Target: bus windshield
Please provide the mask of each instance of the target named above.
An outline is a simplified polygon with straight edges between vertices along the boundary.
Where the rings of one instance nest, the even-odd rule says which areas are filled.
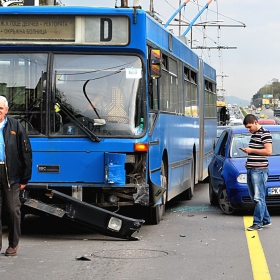
[[[56,112],[60,114],[62,126],[56,134],[70,134],[79,135],[85,133],[77,126],[75,120],[80,122],[87,128],[99,136],[136,135],[141,133],[137,119],[136,114],[143,116],[140,101],[141,96],[139,84],[142,78],[142,71],[141,60],[137,57],[133,56],[111,55],[76,55],[54,54],[53,72],[53,84],[54,100],[56,108]]]
[[[140,58],[136,56],[120,55],[71,54],[35,53],[15,53],[11,54],[0,54],[0,80],[1,94],[7,97],[9,104],[9,115],[19,120],[25,127],[29,135],[36,135],[56,137],[86,137],[91,133],[98,136],[107,137],[123,136],[130,137],[140,135],[144,128],[144,109],[142,79],[142,63]],[[90,133],[85,132],[90,129]]]

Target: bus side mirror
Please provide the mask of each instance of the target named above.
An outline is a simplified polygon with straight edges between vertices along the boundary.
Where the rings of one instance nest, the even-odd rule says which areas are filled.
[[[150,49],[149,58],[149,76],[154,79],[157,79],[161,77],[162,68],[161,67],[161,63],[162,59],[161,58],[161,50],[159,49]]]

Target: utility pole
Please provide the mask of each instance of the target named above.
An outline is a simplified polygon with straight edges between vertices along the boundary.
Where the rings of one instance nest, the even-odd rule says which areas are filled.
[[[55,0],[46,0],[46,5],[49,6],[54,6],[55,4]]]
[[[128,0],[121,0],[121,7],[123,8],[128,7]]]
[[[181,24],[182,18],[181,11],[180,9],[179,16],[179,36],[181,36]],[[179,2],[179,7],[181,7],[181,0]]]
[[[153,0],[150,0],[150,12],[152,12],[153,14],[154,10],[154,5]]]
[[[225,91],[223,83],[225,77],[230,77],[228,76],[223,74],[221,75],[216,75],[218,78],[218,76],[221,77],[222,80],[221,81],[222,87],[219,89],[216,90],[221,91],[220,97],[222,101],[225,101]]]

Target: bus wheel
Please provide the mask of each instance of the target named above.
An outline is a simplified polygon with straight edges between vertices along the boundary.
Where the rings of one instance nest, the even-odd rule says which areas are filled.
[[[195,183],[194,184],[195,179],[193,178],[195,178],[194,169],[194,160],[192,160],[191,167],[191,171],[190,184],[189,188],[182,193],[182,198],[185,200],[191,200],[193,196],[194,191],[194,187]]]
[[[168,180],[167,173],[168,175],[168,170],[165,162],[162,159],[161,172],[161,187],[165,189],[166,190],[163,194],[162,199],[161,197],[161,202],[160,204],[156,204],[155,206],[150,208],[150,217],[149,222],[152,224],[159,224],[163,217],[165,213],[165,207],[167,200]]]

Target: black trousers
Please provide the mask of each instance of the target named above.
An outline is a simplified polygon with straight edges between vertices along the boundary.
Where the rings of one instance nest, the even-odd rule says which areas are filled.
[[[8,223],[8,227],[9,233],[8,238],[9,246],[14,248],[18,245],[21,234],[21,211],[20,213],[21,204],[19,196],[20,191],[19,187],[20,187],[19,183],[16,183],[8,187],[6,172],[5,165],[0,163],[0,248],[2,248],[2,223],[3,213],[5,210]]]

